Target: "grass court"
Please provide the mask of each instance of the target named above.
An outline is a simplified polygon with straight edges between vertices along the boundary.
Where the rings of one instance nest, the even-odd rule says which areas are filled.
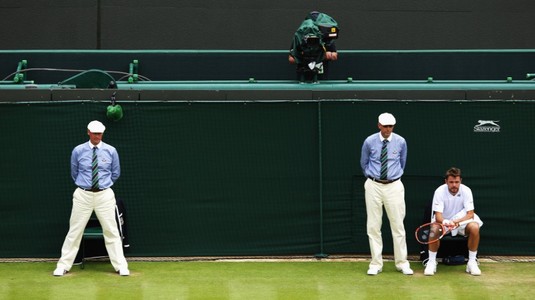
[[[74,265],[69,273],[62,277],[51,276],[56,262],[10,262],[0,263],[0,299],[136,299],[282,299],[295,300],[326,299],[467,299],[531,299],[535,293],[535,273],[532,262],[497,262],[489,260],[481,262],[482,276],[472,276],[465,272],[465,265],[455,266],[439,264],[436,276],[424,276],[421,262],[411,262],[415,275],[408,276],[396,271],[392,261],[385,262],[383,272],[376,276],[366,276],[368,261],[342,261],[323,259],[324,260],[284,261],[227,260],[215,261],[130,261],[131,277],[122,277],[116,274],[108,261],[87,261],[84,269]]]

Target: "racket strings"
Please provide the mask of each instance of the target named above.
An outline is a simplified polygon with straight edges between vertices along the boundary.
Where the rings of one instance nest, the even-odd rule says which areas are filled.
[[[445,233],[443,228],[441,225],[434,223],[436,224],[427,224],[423,226],[420,227],[416,232],[416,236],[417,240],[421,243],[432,243],[440,239]]]

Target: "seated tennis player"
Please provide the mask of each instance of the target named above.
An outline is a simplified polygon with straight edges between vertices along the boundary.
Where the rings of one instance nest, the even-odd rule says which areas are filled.
[[[445,183],[436,189],[433,199],[432,208],[433,213],[432,222],[438,222],[450,228],[453,236],[460,234],[468,237],[469,259],[467,265],[466,272],[476,276],[481,275],[481,271],[478,265],[477,254],[480,238],[480,228],[483,224],[480,218],[474,213],[474,202],[471,189],[462,183],[461,170],[453,167],[446,172],[445,179]],[[431,276],[436,273],[437,265],[436,259],[438,250],[440,246],[440,239],[436,242],[429,244],[429,258],[424,271],[424,275]]]

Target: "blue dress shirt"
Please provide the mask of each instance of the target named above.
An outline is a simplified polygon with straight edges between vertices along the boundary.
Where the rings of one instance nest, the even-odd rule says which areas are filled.
[[[364,142],[362,147],[360,163],[364,176],[379,179],[380,177],[381,162],[380,160],[382,144],[384,139],[379,132],[369,136]],[[407,145],[405,140],[403,137],[392,132],[389,138],[388,149],[388,174],[387,179],[392,180],[400,178],[403,174],[407,157]]]
[[[77,186],[86,189],[90,189],[92,185],[92,155],[94,146],[90,142],[86,142],[75,147],[72,152],[71,159],[71,175],[74,181]],[[105,189],[111,187],[120,175],[120,165],[118,153],[114,147],[101,141],[97,146],[99,185],[100,189]]]

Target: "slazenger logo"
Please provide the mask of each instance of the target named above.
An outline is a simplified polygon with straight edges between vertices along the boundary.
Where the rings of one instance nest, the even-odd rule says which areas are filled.
[[[500,125],[496,124],[500,121],[494,120],[478,120],[478,124],[474,126],[473,131],[476,132],[483,132],[496,133],[500,132]]]

